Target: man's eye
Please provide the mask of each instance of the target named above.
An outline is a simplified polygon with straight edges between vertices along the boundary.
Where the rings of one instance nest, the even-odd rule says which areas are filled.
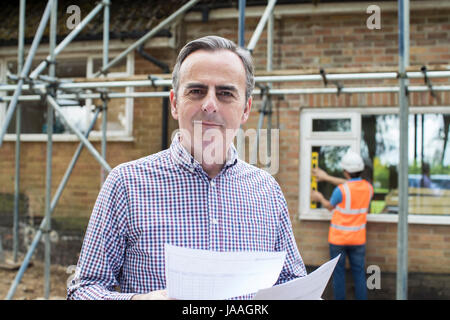
[[[195,95],[199,95],[203,93],[204,92],[200,89],[192,89],[188,92],[191,94]]]
[[[217,94],[219,94],[219,96],[226,97],[232,97],[233,95],[233,93],[229,91],[221,91]]]

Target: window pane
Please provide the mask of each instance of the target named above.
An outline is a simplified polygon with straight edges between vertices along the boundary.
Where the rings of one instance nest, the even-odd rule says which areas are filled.
[[[45,101],[21,101],[20,104],[22,107],[22,133],[46,133],[47,117],[47,105]],[[87,63],[87,59],[85,58],[57,58],[56,71],[57,78],[67,78],[86,77]],[[86,112],[85,108],[81,106],[65,106],[62,101],[58,101],[66,118],[74,124],[77,128],[83,132],[87,129]],[[55,113],[53,131],[55,134],[62,133],[71,133],[68,127],[64,125],[60,116]],[[9,133],[16,133],[15,124],[15,113],[14,117],[11,121],[7,131]],[[17,61],[8,61],[8,68],[15,74],[17,66]],[[39,65],[42,59],[35,59],[32,64],[32,70]],[[26,90],[21,95],[33,95],[37,93]],[[12,96],[15,92],[8,92],[8,96]],[[49,74],[47,68],[42,74]]]
[[[314,132],[350,132],[351,130],[351,119],[313,119],[312,125],[313,131]]]
[[[69,59],[57,59],[56,70],[56,76],[60,78],[74,78],[79,77],[83,78],[87,76],[86,75],[87,65],[86,67],[87,62],[86,58],[73,58]]]
[[[57,78],[67,78],[86,77],[87,63],[87,58],[56,58],[56,68],[55,73]],[[7,66],[12,73],[16,73],[17,67],[17,61],[8,61]],[[43,61],[41,59],[33,60],[30,73]],[[40,74],[48,75],[48,67]]]
[[[47,105],[45,101],[21,101],[20,104],[22,107],[22,120],[21,133],[28,134],[47,133]],[[83,133],[87,130],[87,125],[86,116],[87,108],[80,106],[67,106],[62,103],[63,101],[58,100],[65,118],[69,120],[73,124]],[[69,128],[64,123],[60,115],[54,112],[53,125],[53,134],[72,133]],[[16,133],[16,114],[15,112],[8,128],[7,133]],[[35,94],[27,90],[22,92],[23,95],[30,95]],[[13,94],[13,92],[8,92],[9,96]]]
[[[45,102],[41,101],[22,101],[19,103],[22,107],[21,111],[22,115],[21,120],[22,121],[21,128],[22,133],[46,133],[46,120],[47,106]],[[7,133],[16,133],[16,112],[15,112],[9,124],[7,131]],[[31,95],[35,93],[33,93],[27,90],[23,90],[21,95]],[[10,97],[15,93],[11,91],[7,93]],[[6,103],[7,109],[10,102]]]
[[[126,126],[126,98],[115,98],[107,101],[107,131],[121,131],[125,130]],[[118,93],[125,93],[127,89],[123,88],[110,88],[109,93],[117,92]],[[100,113],[99,119],[96,123],[94,130],[101,130],[102,123],[101,119],[102,115]],[[102,106],[103,103],[101,99],[94,99],[93,104],[97,106]]]
[[[342,157],[343,157],[350,147],[348,146],[312,146],[312,153],[317,152],[318,156],[318,167],[324,170],[329,174],[336,177],[340,177],[344,178],[342,170],[340,168],[340,162]],[[326,199],[330,199],[332,193],[335,187],[335,186],[327,182],[318,182],[318,190],[324,195]],[[321,203],[317,203],[317,208],[321,207]]]
[[[422,115],[409,115],[409,214],[437,214],[450,215],[450,154],[448,148],[448,131],[450,123],[450,114],[426,114]],[[373,181],[375,195],[371,205],[371,213],[398,213],[398,179],[399,147],[399,124],[397,115],[362,115],[362,130],[361,149],[363,158],[369,158],[372,166],[368,171],[368,179]]]

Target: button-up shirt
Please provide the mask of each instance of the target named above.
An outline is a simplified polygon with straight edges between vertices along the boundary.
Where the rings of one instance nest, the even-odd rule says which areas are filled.
[[[286,259],[278,280],[279,284],[307,274],[296,245],[285,199],[276,180],[268,173],[239,159],[233,144],[229,149],[226,162],[218,175],[211,180],[201,166],[181,144],[177,134],[169,149],[140,159],[119,165],[110,172],[98,196],[89,222],[74,278],[68,288],[68,299],[130,299],[135,293],[145,293],[166,288],[164,256],[164,244],[218,251],[287,251]]]

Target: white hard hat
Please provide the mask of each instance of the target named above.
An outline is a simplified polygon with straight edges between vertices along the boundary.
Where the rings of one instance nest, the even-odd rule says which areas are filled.
[[[360,155],[356,153],[353,151],[349,150],[344,156],[341,161],[341,165],[342,169],[343,169],[350,173],[354,173],[363,171],[364,167],[364,163],[363,160]]]

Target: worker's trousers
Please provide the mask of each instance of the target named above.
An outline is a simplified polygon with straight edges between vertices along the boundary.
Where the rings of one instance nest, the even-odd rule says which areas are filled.
[[[334,298],[337,300],[345,300],[346,296],[345,262],[347,255],[349,259],[350,266],[354,281],[355,289],[355,298],[359,300],[367,300],[367,294],[366,275],[365,266],[365,245],[336,245],[330,244],[330,255],[332,259],[340,254],[342,254],[335,268],[332,279]]]

